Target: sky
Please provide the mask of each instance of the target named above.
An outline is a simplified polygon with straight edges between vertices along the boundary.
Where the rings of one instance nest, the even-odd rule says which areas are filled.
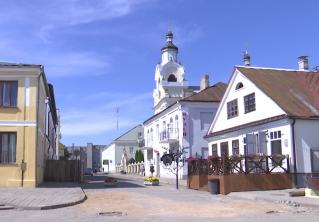
[[[0,2],[0,61],[40,64],[44,65],[47,80],[54,85],[57,106],[61,113],[62,142],[66,145],[86,145],[87,141],[96,144],[107,144],[126,131],[141,123],[153,114],[153,105],[152,92],[155,86],[154,76],[156,63],[160,62],[160,50],[164,43],[167,30],[171,29],[174,34],[174,42],[179,48],[179,60],[185,66],[186,76],[191,85],[199,85],[200,78],[205,74],[209,74],[211,84],[222,81],[227,83],[235,65],[243,65],[243,55],[245,50],[250,51],[252,66],[287,68],[297,68],[297,56],[308,55],[311,69],[319,65],[319,12],[319,1],[315,0],[240,0],[195,0],[174,0],[168,1],[150,0],[11,0]],[[117,117],[120,125],[117,130]],[[115,113],[118,107],[119,113]]]

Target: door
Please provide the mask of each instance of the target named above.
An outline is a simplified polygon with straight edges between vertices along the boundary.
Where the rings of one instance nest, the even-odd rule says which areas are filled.
[[[312,173],[319,173],[319,149],[312,149],[311,152],[311,161]]]
[[[228,142],[224,142],[220,144],[221,148],[221,156],[224,157],[228,157],[229,155]]]

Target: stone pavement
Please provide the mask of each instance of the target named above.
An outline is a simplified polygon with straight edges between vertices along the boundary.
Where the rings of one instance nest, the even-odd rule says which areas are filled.
[[[0,205],[8,207],[13,207],[18,209],[29,210],[37,210],[52,209],[57,208],[74,205],[82,202],[85,200],[86,196],[80,187],[73,187],[71,188],[0,188]]]
[[[122,174],[110,173],[107,175],[117,177],[117,178],[121,178],[125,179],[126,178],[130,178],[143,181],[144,177],[139,175],[133,174]],[[160,179],[160,183],[163,184],[175,185],[176,184],[176,180],[173,178],[158,178]],[[187,188],[187,180],[185,179],[183,180],[179,180],[179,186],[182,188]]]
[[[280,190],[258,191],[237,192],[233,192],[227,195],[228,197],[235,198],[253,200],[265,201],[269,202],[287,204],[287,205],[296,206],[307,207],[319,209],[319,198],[315,197],[311,197],[299,196],[293,197],[289,196],[289,192],[294,191],[302,191],[305,189],[288,189],[284,190]]]

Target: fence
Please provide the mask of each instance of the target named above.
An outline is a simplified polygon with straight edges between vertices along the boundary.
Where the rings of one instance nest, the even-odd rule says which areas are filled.
[[[46,164],[45,171],[44,179],[45,181],[64,182],[83,182],[83,167],[80,160],[46,160]]]
[[[207,159],[192,159],[188,161],[188,175],[219,175],[242,174],[258,174],[263,173],[267,174],[274,173],[290,173],[289,156],[287,155],[268,156],[262,155],[255,155],[253,156],[243,156],[221,157],[211,157]]]

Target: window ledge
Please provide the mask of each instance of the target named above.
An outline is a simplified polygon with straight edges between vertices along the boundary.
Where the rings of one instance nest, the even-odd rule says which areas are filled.
[[[0,163],[0,167],[19,167],[19,164],[15,163]]]
[[[16,106],[0,106],[0,109],[18,109],[18,107]]]

